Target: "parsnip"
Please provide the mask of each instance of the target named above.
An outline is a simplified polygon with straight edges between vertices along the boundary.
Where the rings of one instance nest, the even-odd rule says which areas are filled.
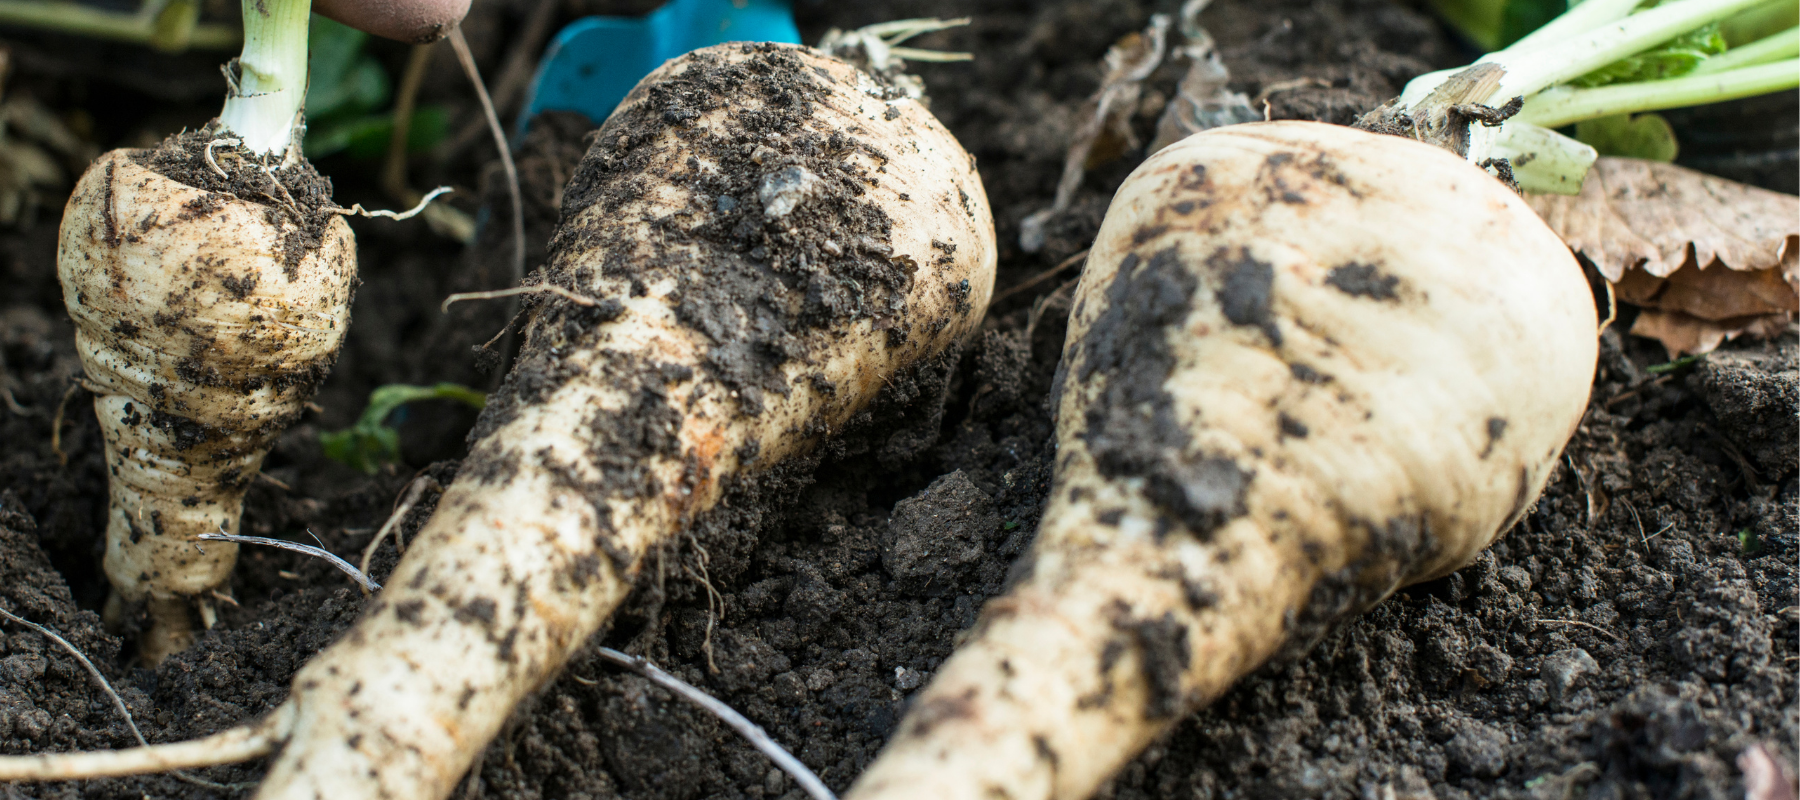
[[[565,194],[563,220],[540,279],[586,301],[540,293],[520,359],[478,423],[471,455],[378,597],[347,636],[301,670],[266,742],[284,744],[257,796],[263,798],[439,798],[446,795],[522,698],[551,678],[627,594],[644,554],[712,506],[735,477],[775,465],[846,426],[900,373],[939,356],[974,329],[991,294],[995,252],[992,220],[973,160],[919,103],[847,65],[800,47],[732,44],[690,53],[649,75],[602,128]],[[0,780],[148,770],[172,761],[151,748],[45,761],[0,759]]]
[[[201,129],[171,137],[155,150],[109,152],[88,169],[71,195],[60,230],[57,267],[107,446],[110,503],[103,566],[115,591],[107,606],[109,624],[120,623],[126,603],[147,602],[150,624],[139,642],[139,657],[152,664],[187,647],[194,637],[193,610],[210,626],[213,595],[226,581],[236,558],[235,544],[199,545],[198,534],[237,530],[243,494],[277,435],[293,421],[333,363],[345,333],[356,275],[354,239],[330,202],[330,185],[305,163],[296,140],[307,77],[308,0],[244,0],[245,47],[226,69],[230,89],[218,119]]]
[[[140,643],[142,656],[153,663],[186,647],[193,637],[188,605],[226,583],[236,557],[236,544],[197,544],[196,535],[209,532],[236,532],[244,494],[276,436],[294,420],[332,364],[345,334],[356,275],[354,241],[346,223],[330,212],[293,210],[182,183],[152,169],[159,151],[112,151],[97,161],[80,180],[64,213],[57,258],[66,307],[76,326],[78,350],[96,394],[94,406],[107,446],[110,498],[103,568],[121,600],[149,602],[152,626]],[[215,150],[214,159],[246,173],[239,153]],[[177,154],[184,145],[177,144],[160,154]]]
[[[1561,241],[1509,189],[1452,153],[1414,141],[1314,123],[1278,122],[1224,127],[1188,138],[1147,159],[1120,188],[1101,227],[1076,294],[1058,385],[1056,479],[1025,579],[987,607],[972,636],[918,696],[883,754],[850,791],[854,800],[1081,799],[1168,727],[1274,656],[1310,646],[1332,623],[1376,603],[1403,585],[1443,575],[1465,563],[1528,511],[1584,411],[1596,355],[1596,312],[1580,270]]]

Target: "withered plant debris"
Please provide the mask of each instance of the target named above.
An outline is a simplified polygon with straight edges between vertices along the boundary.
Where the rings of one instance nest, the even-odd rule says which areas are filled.
[[[1686,353],[1704,353],[1739,335],[1770,336],[1790,328],[1800,307],[1800,198],[1741,184],[1674,165],[1638,159],[1601,157],[1589,173],[1578,196],[1528,194],[1528,201],[1569,246],[1612,284],[1620,300],[1643,308],[1630,333],[1660,340],[1673,357]]]

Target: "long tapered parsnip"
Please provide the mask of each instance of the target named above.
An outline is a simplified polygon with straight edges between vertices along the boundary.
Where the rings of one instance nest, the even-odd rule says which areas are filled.
[[[645,554],[713,506],[733,480],[774,465],[848,426],[891,383],[952,347],[976,327],[991,293],[995,258],[993,223],[973,160],[917,101],[841,62],[797,46],[732,44],[689,53],[648,76],[599,131],[565,194],[562,223],[540,279],[584,300],[540,294],[519,360],[479,421],[470,456],[379,596],[349,633],[299,672],[284,709],[284,741],[257,798],[442,798],[448,793],[522,698],[549,680],[624,599]],[[141,756],[123,750],[49,768],[28,759],[0,759],[0,779],[64,777]]]
[[[1152,156],[1131,175],[1112,201],[1075,296],[1058,386],[1056,479],[1025,579],[987,607],[971,638],[942,668],[849,796],[855,800],[1082,799],[1163,731],[1274,655],[1310,646],[1332,623],[1372,605],[1403,585],[1440,576],[1465,563],[1527,512],[1584,411],[1596,355],[1595,304],[1567,247],[1506,187],[1450,152],[1417,142],[1316,123],[1280,122],[1230,126],[1195,135]]]

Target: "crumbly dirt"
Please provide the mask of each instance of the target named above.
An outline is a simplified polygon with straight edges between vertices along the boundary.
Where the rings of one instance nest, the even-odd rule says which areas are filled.
[[[1800,342],[1744,343],[1672,371],[1659,345],[1607,333],[1589,413],[1541,501],[1489,552],[1461,572],[1404,591],[1339,628],[1304,656],[1251,676],[1205,711],[1189,716],[1100,792],[1101,798],[1743,798],[1737,756],[1754,742],[1795,763],[1800,501]],[[861,433],[738,488],[724,507],[647,565],[639,590],[595,642],[642,654],[743,711],[841,790],[855,777],[1030,543],[1051,477],[1050,395],[1065,330],[1071,272],[1004,297],[964,352],[891,387]],[[72,378],[81,372],[54,279],[55,220],[0,232],[0,401],[0,605],[62,633],[107,674],[151,741],[181,740],[251,718],[280,702],[291,674],[361,612],[363,595],[327,564],[282,551],[245,547],[221,621],[191,650],[150,671],[125,662],[133,644],[104,634],[95,615],[106,594],[98,564],[106,491],[99,433]],[[513,316],[505,301],[435,310],[444,293],[505,284],[510,269],[505,196],[485,155],[444,166],[483,210],[482,239],[467,252],[415,226],[356,219],[364,279],[347,348],[307,418],[281,438],[246,500],[245,533],[312,541],[355,560],[418,468],[447,483],[473,416],[450,404],[417,404],[396,418],[408,462],[369,477],[322,458],[317,433],[346,426],[380,383],[492,380],[471,355]],[[1021,284],[1088,246],[1109,198],[1142,151],[1093,170],[1036,255],[1017,250],[1019,220],[1050,203],[1078,106],[1097,86],[1105,46],[1176,2],[891,0],[856,4],[796,3],[805,33],[905,17],[973,15],[975,24],[908,43],[977,53],[974,63],[922,66],[936,113],[978,158],[1001,238],[999,291]],[[483,758],[471,796],[498,798],[800,798],[796,786],[710,716],[585,653],[517,715]],[[1218,0],[1204,15],[1240,90],[1273,117],[1349,122],[1395,93],[1410,74],[1456,63],[1456,46],[1421,12],[1377,0]],[[34,631],[0,623],[0,753],[128,746],[132,737],[81,666]],[[538,127],[522,151],[531,270],[542,264],[557,206],[592,127],[567,119]],[[248,795],[158,776],[1,789],[21,797],[206,798]],[[78,82],[23,46],[19,79],[55,109],[83,108]],[[477,4],[472,44],[509,36],[529,5]],[[342,202],[377,200],[371,167],[327,160]],[[1133,122],[1146,141],[1179,70],[1153,75]],[[216,782],[254,781],[262,765],[196,770]],[[96,111],[101,131],[118,130],[135,101]],[[1380,292],[1379,276],[1345,273],[1343,291]],[[399,529],[410,538],[437,502],[430,492]],[[392,541],[377,549],[371,572],[385,577],[397,558]],[[204,96],[175,127],[211,115],[217,101]],[[1735,173],[1771,184],[1793,178],[1773,169]]]
[[[296,278],[299,263],[306,254],[317,249],[333,216],[332,183],[305,159],[286,163],[281,157],[256,154],[223,132],[216,119],[194,130],[171,135],[154,148],[138,151],[133,158],[138,164],[185,185],[266,205],[269,222],[280,230],[280,256],[291,280]],[[208,195],[197,201],[224,203],[223,199]],[[211,209],[196,207],[182,212],[202,214]],[[248,294],[253,282],[240,293]]]

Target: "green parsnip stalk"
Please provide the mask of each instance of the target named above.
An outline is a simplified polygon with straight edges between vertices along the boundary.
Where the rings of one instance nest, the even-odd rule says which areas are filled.
[[[254,153],[286,155],[294,141],[294,132],[303,122],[300,116],[307,89],[307,37],[311,0],[243,0],[243,16],[245,32],[243,53],[227,66],[228,95],[218,119]]]
[[[1455,151],[1473,163],[1495,168],[1503,159],[1523,190],[1575,194],[1597,154],[1590,146],[1550,129],[1600,117],[1724,101],[1800,87],[1800,41],[1790,29],[1728,51],[1722,27],[1739,34],[1771,28],[1769,8],[1786,9],[1789,4],[1764,0],[1679,0],[1648,6],[1636,0],[1587,0],[1509,47],[1487,54],[1465,69],[1435,72],[1415,78],[1397,99],[1363,118],[1360,127],[1411,136]],[[1519,104],[1512,115],[1497,111],[1516,99]],[[1753,27],[1733,24],[1754,16]]]

